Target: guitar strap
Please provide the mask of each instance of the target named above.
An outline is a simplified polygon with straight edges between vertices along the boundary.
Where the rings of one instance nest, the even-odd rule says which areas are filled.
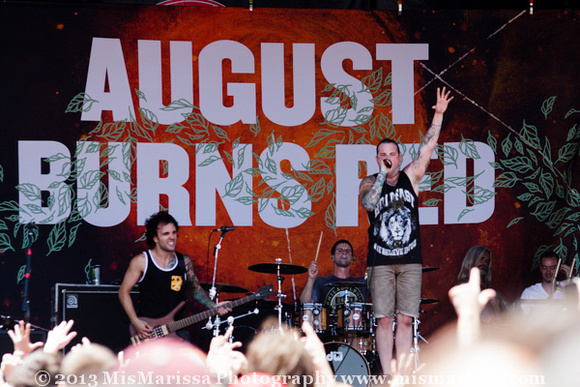
[[[185,279],[187,279],[187,274],[185,268],[184,255],[181,253],[176,251],[176,255],[178,260],[178,267],[184,274],[185,272]]]

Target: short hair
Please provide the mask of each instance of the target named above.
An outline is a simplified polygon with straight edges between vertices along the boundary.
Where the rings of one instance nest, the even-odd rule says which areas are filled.
[[[157,236],[157,230],[159,225],[174,224],[177,230],[179,229],[178,223],[173,216],[163,210],[154,214],[149,218],[145,221],[146,231],[146,237],[147,243],[149,247],[155,247],[155,242],[153,238]]]
[[[542,259],[549,258],[554,258],[557,260],[559,259],[558,255],[552,250],[549,250],[540,255],[539,262],[543,261],[542,260]]]
[[[399,155],[401,154],[400,149],[398,144],[395,140],[388,138],[384,138],[377,144],[376,149],[376,153],[378,156],[379,152],[379,146],[383,144],[389,144],[391,143],[396,145],[397,151]]]
[[[337,247],[340,244],[348,244],[350,247],[352,252],[354,253],[354,250],[352,245],[348,240],[342,239],[341,239],[334,244],[331,249],[331,255],[334,255]]]

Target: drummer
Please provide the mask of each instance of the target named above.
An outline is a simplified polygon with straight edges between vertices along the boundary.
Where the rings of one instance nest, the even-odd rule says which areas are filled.
[[[364,303],[369,293],[363,277],[355,277],[350,274],[350,266],[355,260],[353,253],[353,247],[349,241],[343,239],[336,242],[331,249],[331,259],[334,263],[334,270],[333,274],[325,277],[318,277],[318,264],[314,260],[310,265],[308,271],[308,278],[300,298],[302,303],[317,303],[335,308],[343,305],[348,301],[350,303]]]

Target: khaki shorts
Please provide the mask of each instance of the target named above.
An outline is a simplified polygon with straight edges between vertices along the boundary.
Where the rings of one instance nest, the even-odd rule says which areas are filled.
[[[422,273],[422,264],[396,264],[394,265],[384,265],[367,268],[370,281],[370,287],[373,305],[374,317],[378,318],[387,317],[394,318],[396,313],[400,313],[412,317],[418,317],[419,313]]]

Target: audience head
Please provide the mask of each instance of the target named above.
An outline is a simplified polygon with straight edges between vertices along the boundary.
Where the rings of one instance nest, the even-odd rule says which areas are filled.
[[[132,385],[143,386],[173,385],[186,384],[200,386],[208,386],[212,383],[205,367],[205,353],[191,344],[184,341],[170,338],[149,341],[137,346],[129,347],[124,353],[127,364],[121,370],[125,380],[136,379]],[[143,374],[153,376],[150,378],[138,378]]]
[[[469,278],[471,268],[477,267],[480,270],[482,285],[490,285],[492,276],[492,254],[489,248],[478,245],[470,248],[466,254],[461,265],[460,271],[457,278],[457,284],[468,282]]]
[[[42,383],[43,387],[47,387],[56,386],[58,381],[57,377],[60,372],[62,357],[61,352],[53,353],[47,353],[40,349],[26,356],[21,364],[14,369],[7,381],[11,387],[37,387]]]
[[[249,345],[246,354],[249,372],[260,372],[272,375],[281,375],[288,376],[287,385],[292,386],[292,380],[294,376],[299,376],[314,375],[314,369],[312,357],[306,350],[303,344],[299,341],[300,333],[295,330],[285,330],[281,331],[268,328],[259,333]],[[275,322],[272,318],[264,322],[263,327],[272,327]],[[305,379],[299,378],[301,384]]]
[[[102,345],[94,343],[87,343],[74,348],[65,356],[62,362],[61,370],[62,376],[74,375],[85,378],[83,380],[91,381],[100,384],[103,380],[105,372],[112,372],[117,368],[118,364],[117,357],[113,351]],[[95,380],[90,379],[95,378]]]

